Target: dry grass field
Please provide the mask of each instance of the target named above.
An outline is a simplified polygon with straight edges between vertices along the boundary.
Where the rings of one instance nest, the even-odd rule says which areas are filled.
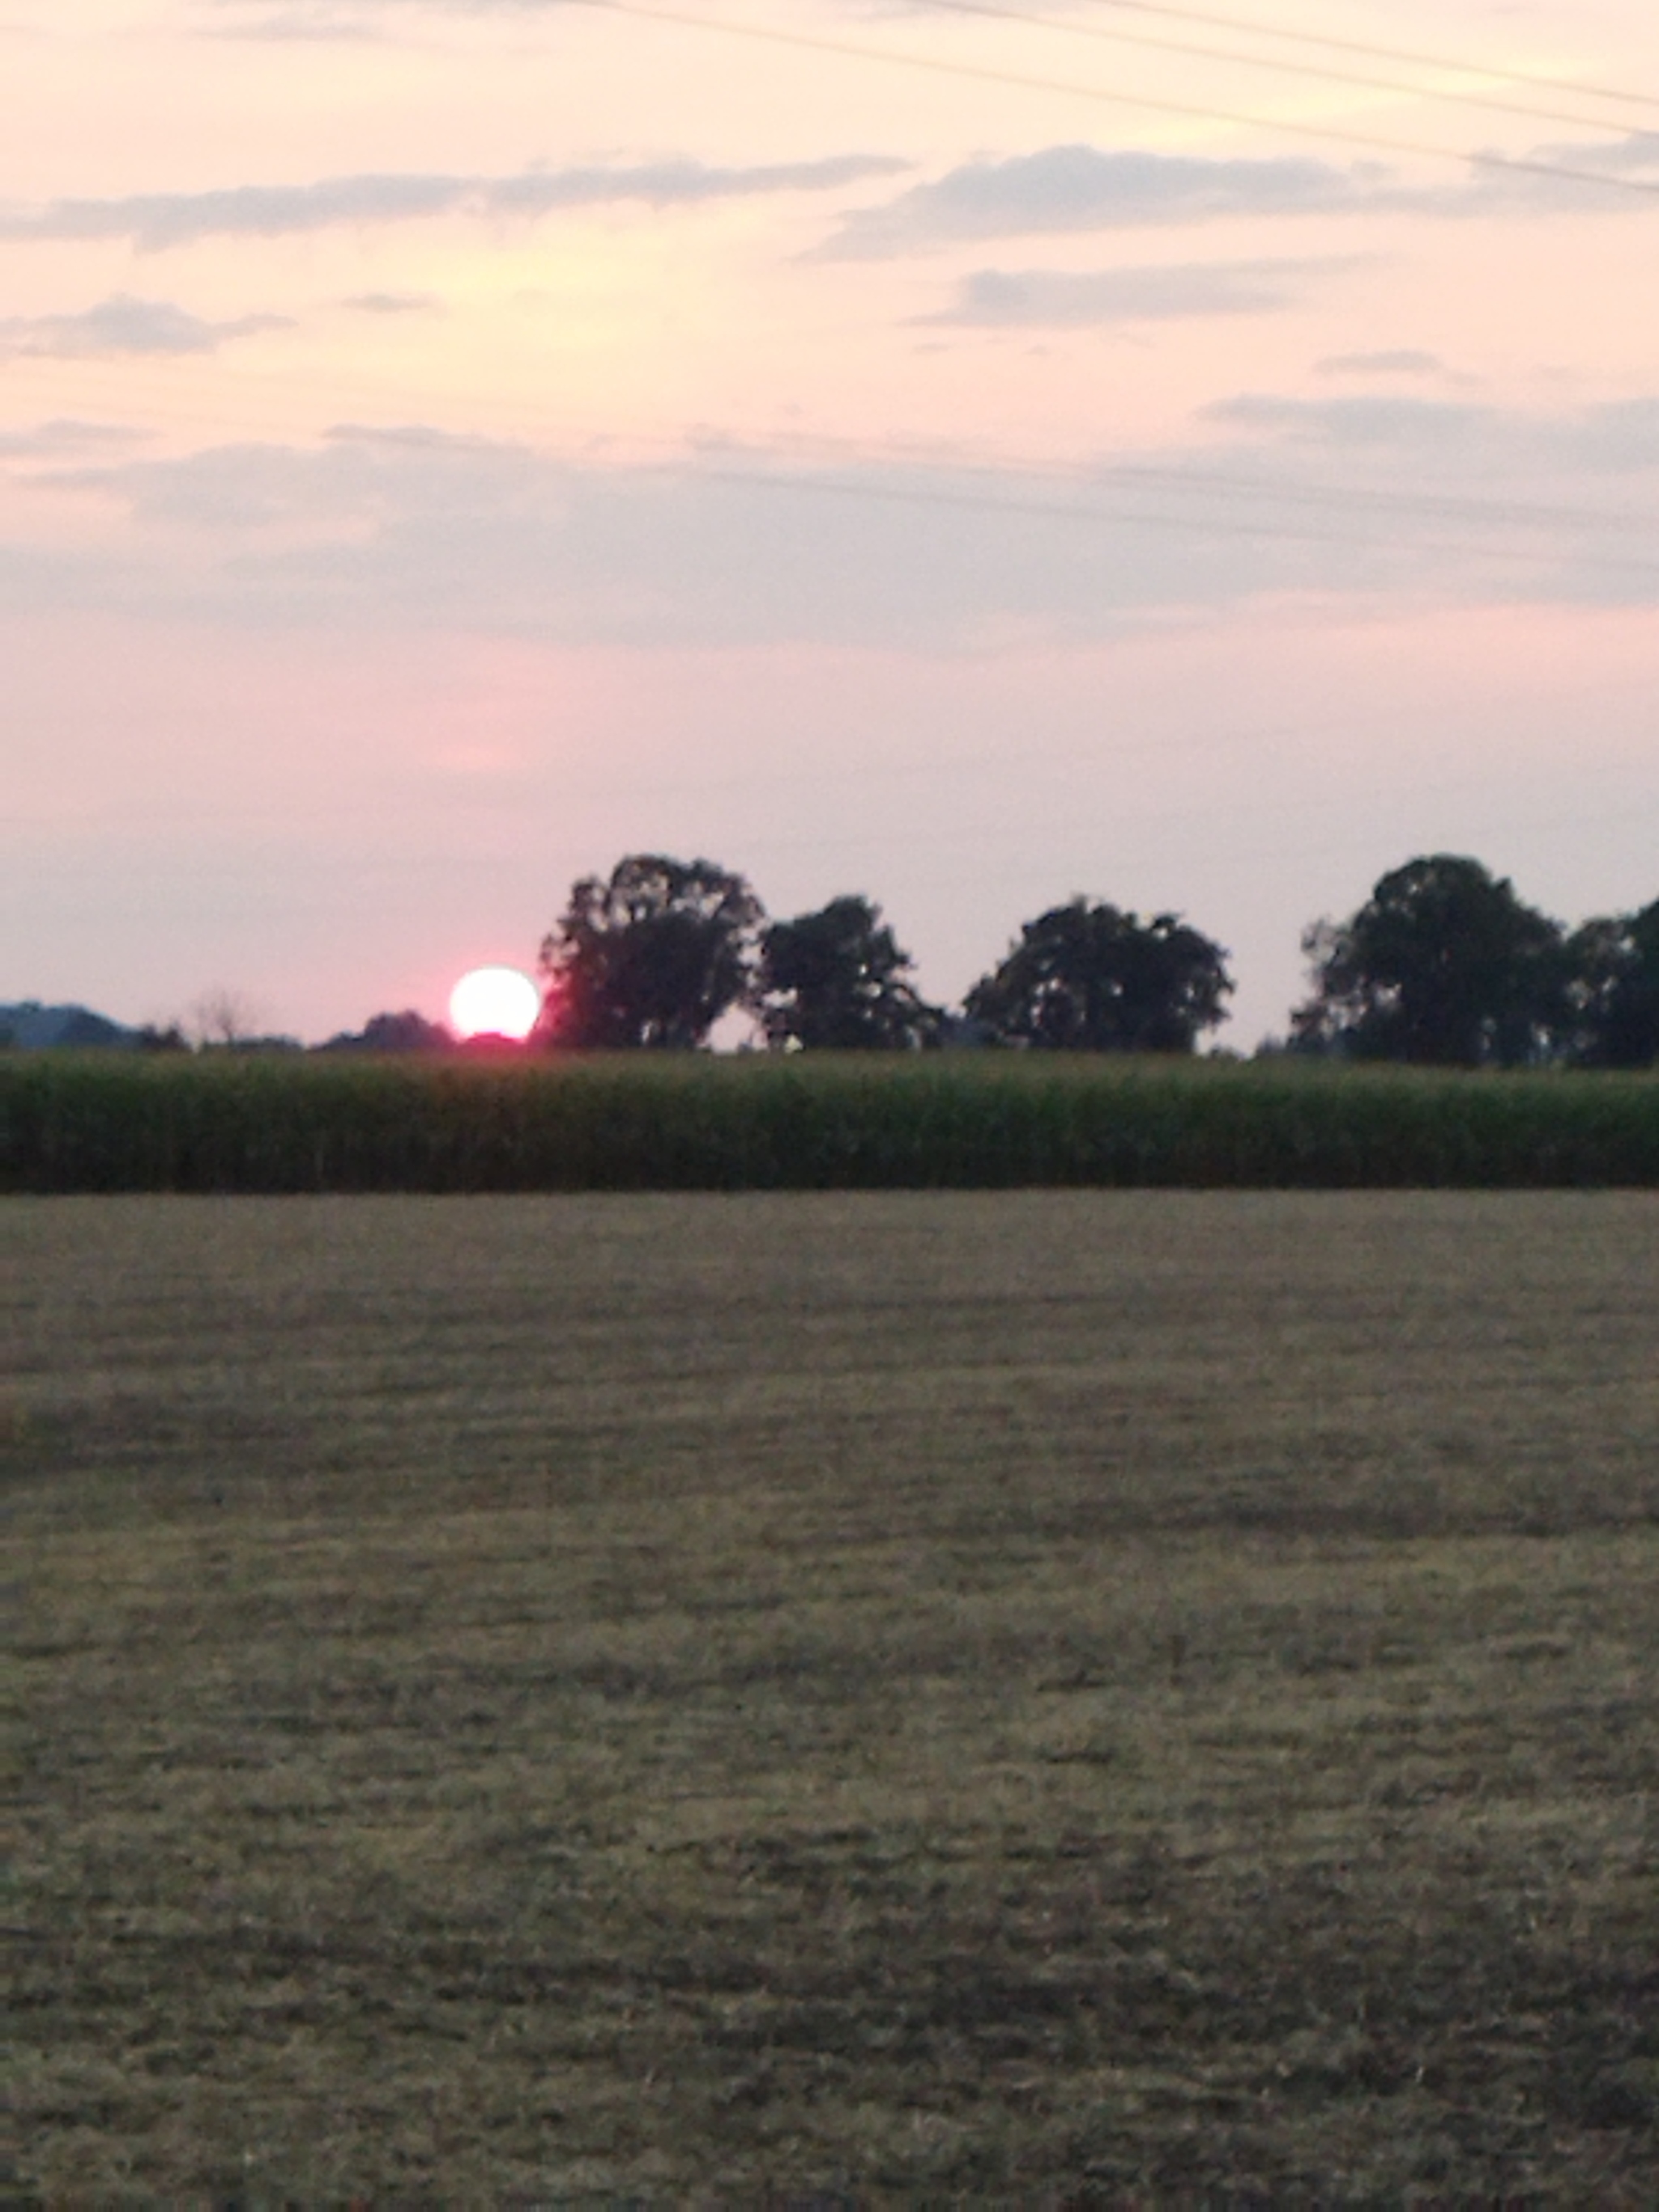
[[[1652,1194],[1057,1192],[656,1197],[11,1200],[7,1443],[18,1583],[20,2195],[55,2203],[1450,2203],[1486,2199],[1638,2207],[1659,2201],[1659,1198]]]

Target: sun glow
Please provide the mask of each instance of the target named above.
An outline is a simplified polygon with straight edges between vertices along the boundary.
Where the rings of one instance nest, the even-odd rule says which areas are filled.
[[[452,1026],[461,1039],[495,1036],[522,1042],[534,1027],[540,1011],[540,994],[533,981],[520,970],[504,967],[485,967],[469,971],[455,985],[448,1004]]]

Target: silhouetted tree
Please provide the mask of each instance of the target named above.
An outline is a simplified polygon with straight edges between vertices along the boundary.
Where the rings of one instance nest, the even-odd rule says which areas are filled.
[[[1571,934],[1565,947],[1572,1023],[1572,1057],[1578,1065],[1603,1067],[1646,1067],[1659,1062],[1659,899],[1632,915],[1588,921]]]
[[[794,1044],[811,1048],[872,1049],[915,1048],[938,1041],[941,1012],[922,1001],[909,980],[911,957],[898,947],[890,927],[882,923],[879,908],[863,896],[850,894],[834,899],[820,909],[769,926],[762,935],[757,980],[757,1005],[769,1043],[775,1048]]]
[[[657,854],[633,854],[620,860],[608,879],[589,877],[574,885],[566,914],[542,943],[539,964],[548,992],[539,1034],[544,1042],[586,1048],[695,1048],[703,1044],[714,1023],[749,993],[754,934],[763,911],[745,880],[703,859],[686,863]]]
[[[1568,1012],[1561,927],[1521,902],[1508,878],[1495,878],[1473,858],[1441,854],[1416,859],[1380,878],[1365,904],[1346,923],[1319,922],[1305,933],[1302,946],[1314,963],[1315,995],[1292,1016],[1292,1041],[1302,1049],[1443,1065],[1518,1065],[1551,1056],[1561,1040]]]
[[[1146,922],[1109,904],[1089,905],[1081,896],[1029,922],[998,969],[975,985],[963,1003],[969,1019],[984,1024],[996,1042],[1041,1048],[1189,1053],[1200,1032],[1226,1018],[1224,1000],[1234,989],[1222,948],[1172,914],[1160,915]]]
[[[361,1032],[340,1032],[315,1048],[326,1053],[368,1053],[394,1054],[453,1050],[456,1041],[443,1025],[432,1022],[411,1008],[395,1012],[379,1012],[369,1018]]]
[[[199,1049],[243,1048],[258,1039],[260,1014],[252,1001],[240,992],[220,985],[203,994],[191,1010],[191,1028]]]

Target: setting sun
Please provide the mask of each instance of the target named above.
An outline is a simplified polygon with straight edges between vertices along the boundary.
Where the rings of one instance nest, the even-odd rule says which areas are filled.
[[[462,1039],[496,1036],[521,1042],[534,1026],[540,1010],[540,994],[533,981],[520,970],[504,967],[484,967],[470,971],[459,980],[450,996],[449,1009],[452,1025]]]

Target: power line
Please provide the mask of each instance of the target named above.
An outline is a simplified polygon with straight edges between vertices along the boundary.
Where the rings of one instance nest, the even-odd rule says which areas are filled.
[[[641,4],[639,0],[568,0],[599,12],[693,28],[800,50],[864,60],[1187,118],[1279,132],[1413,156],[1461,162],[1510,174],[1534,175],[1659,198],[1659,183],[1528,158],[1437,147],[1384,136],[1122,92],[937,57],[924,56],[767,26],[736,22],[674,8]]]
[[[1580,529],[1642,532],[1650,526],[1636,514],[1544,506],[1395,495],[1358,487],[1278,484],[1223,473],[1133,464],[1120,465],[1092,478],[1093,498],[1034,498],[924,482],[896,483],[683,460],[631,462],[622,473],[626,478],[653,477],[692,484],[715,483],[746,489],[915,507],[933,507],[1068,521],[1118,523],[1204,535],[1343,545],[1376,551],[1454,555],[1536,563],[1562,557],[1553,549],[1438,538],[1407,541],[1285,521],[1101,504],[1098,494],[1117,488],[1218,494],[1221,498],[1377,514],[1504,530]],[[1571,556],[1610,572],[1659,576],[1659,562],[1577,547]],[[983,463],[934,464],[984,479],[1006,479],[1006,471]],[[890,455],[848,447],[842,457],[856,465],[890,465]]]
[[[1121,483],[1218,491],[1224,495],[1325,505],[1511,527],[1571,526],[1655,535],[1654,520],[1646,512],[1383,491],[1353,485],[1277,483],[1220,470],[1130,460],[1096,464],[1085,459],[1067,463],[1005,451],[987,454],[945,446],[853,441],[828,435],[797,434],[775,441],[769,450],[796,459],[969,476],[1003,483],[1019,479],[1097,487]],[[683,460],[657,465],[695,473],[695,464]]]
[[[943,453],[932,460],[891,448],[823,440],[819,450],[854,465],[927,466],[1004,481],[1012,477],[1092,483],[1148,483],[1180,489],[1196,486],[1228,495],[1349,507],[1363,507],[1381,512],[1521,527],[1575,526],[1653,534],[1653,518],[1637,512],[1384,492],[1354,486],[1278,483],[1217,471],[1129,461],[1090,471],[1087,465],[1068,471],[1011,453],[989,461]]]
[[[1650,94],[1604,87],[1549,75],[1467,61],[1448,56],[1309,32],[1237,16],[1164,4],[1164,0],[1099,0],[1099,3],[1124,11],[1182,21],[1353,54],[1365,58],[1403,62],[1553,91],[1562,91],[1650,108],[1659,107],[1659,100]]]
[[[1346,545],[1370,550],[1425,554],[1458,554],[1472,557],[1537,562],[1557,556],[1532,549],[1437,538],[1412,543],[1295,525],[1128,509],[1076,501],[1006,499],[988,493],[915,485],[862,483],[830,478],[724,467],[702,468],[645,464],[639,473],[663,474],[769,490],[804,491],[815,495],[913,505],[928,505],[1077,521],[1125,522],[1142,526],[1253,538]],[[1625,574],[1659,576],[1659,562],[1580,553],[1574,556],[1601,568]],[[1279,496],[1274,488],[1262,487],[1263,496]],[[1346,501],[1354,495],[1332,493],[1329,498]],[[1253,489],[1231,479],[1235,489]]]
[[[713,482],[919,504],[934,503],[1060,517],[1135,520],[1200,531],[1212,527],[1250,536],[1277,535],[1270,524],[1213,523],[1193,514],[1135,516],[1063,496],[1026,499],[998,489],[1021,483],[1079,487],[1086,495],[1121,489],[1214,495],[1227,501],[1255,501],[1504,530],[1575,530],[1647,537],[1654,532],[1651,516],[1634,510],[1388,491],[1362,485],[1280,482],[1200,466],[1136,461],[1060,463],[1007,452],[986,456],[934,444],[923,447],[798,434],[771,448],[795,458],[848,469],[899,469],[912,472],[909,483],[876,483],[765,465],[765,453],[735,446],[685,453],[685,441],[654,437],[634,442],[670,451],[662,458],[599,464],[529,445],[527,450],[551,467],[593,477],[646,476],[690,483]],[[82,465],[93,477],[160,465],[138,460]],[[373,425],[334,424],[328,439],[335,446],[374,430]],[[1306,534],[1322,542],[1379,544],[1386,541],[1316,531]],[[150,410],[199,428],[201,410]],[[9,468],[23,483],[35,479],[25,456],[11,456]],[[927,478],[971,478],[990,489],[972,492]],[[1612,563],[1649,574],[1653,564],[1614,556]],[[63,477],[64,463],[54,459],[46,471],[48,479]],[[1438,539],[1427,550],[1473,550]],[[1503,557],[1535,559],[1536,553],[1516,548]]]
[[[1361,75],[1308,62],[1279,58],[1032,14],[1021,9],[986,3],[986,0],[919,0],[919,3],[944,12],[1039,28],[1069,36],[1215,60],[1345,85],[1481,108],[1540,121],[1596,131],[1626,133],[1629,125],[1612,118],[1566,113],[1472,92],[1462,92]]]
[[[661,457],[600,460],[534,443],[537,437],[569,440],[571,426],[544,415],[521,437],[501,441],[552,467],[592,477],[644,475],[688,481],[719,481],[926,502],[929,500],[1057,515],[1107,514],[1064,497],[1025,501],[998,495],[996,488],[1024,482],[1097,491],[1122,488],[1214,494],[1227,501],[1255,501],[1510,530],[1575,530],[1649,536],[1655,529],[1650,514],[1632,509],[1383,490],[1359,484],[1279,482],[1200,465],[1134,460],[1058,459],[944,444],[846,439],[830,434],[793,434],[764,447],[705,436],[646,434],[630,441],[635,453],[654,448]],[[70,474],[98,477],[165,464],[138,458],[76,464],[57,455],[0,455],[0,470],[30,483],[40,473],[29,464],[43,461],[47,481]],[[772,452],[794,460],[851,469],[900,469],[912,473],[908,484],[871,485],[766,465]],[[151,403],[147,417],[197,429],[211,418],[198,404],[161,409]],[[392,428],[337,420],[325,433],[327,446],[393,433]],[[963,493],[925,478],[968,477],[994,488],[986,493]],[[1207,527],[1200,518],[1168,517],[1171,526]],[[1332,542],[1376,543],[1346,535]],[[241,416],[222,415],[218,420],[240,425]],[[1273,534],[1243,524],[1246,534]]]

